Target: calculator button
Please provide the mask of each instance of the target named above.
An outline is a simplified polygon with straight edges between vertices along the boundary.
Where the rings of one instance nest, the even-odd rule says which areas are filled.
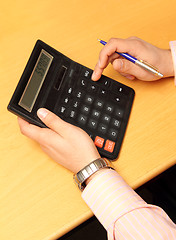
[[[84,77],[89,78],[90,78],[92,70],[86,69],[84,69],[83,74]]]
[[[80,102],[76,100],[75,100],[72,105],[74,108],[78,108],[80,104]]]
[[[97,135],[94,142],[97,147],[102,148],[105,140],[102,138],[98,136]]]
[[[70,68],[69,77],[70,78],[72,78],[75,71],[73,68],[71,70]]]
[[[118,93],[125,94],[123,95],[128,95],[128,93],[127,89],[124,89],[126,88],[122,85],[123,86],[116,84],[118,83],[113,83],[112,88],[113,92]]]
[[[71,87],[69,88],[65,91],[69,94],[71,94],[73,92],[73,88]]]
[[[106,134],[107,130],[107,125],[100,123],[98,127],[98,131],[102,134]]]
[[[85,100],[86,103],[88,104],[92,104],[94,100],[94,97],[90,96],[91,95],[86,95]]]
[[[90,119],[88,123],[89,128],[96,129],[97,125],[97,121],[96,121],[92,119]]]
[[[115,111],[115,115],[121,118],[123,117],[124,111],[120,109],[116,109]]]
[[[120,121],[116,119],[112,119],[112,123],[111,123],[113,127],[119,128],[120,126]]]
[[[107,95],[107,91],[103,89],[101,89],[100,88],[99,93],[101,97],[105,97]]]
[[[59,110],[58,113],[62,115],[64,115],[66,111],[66,107],[62,106],[60,108],[59,106]]]
[[[87,81],[85,79],[81,79],[78,81],[78,85],[82,87],[87,87]]]
[[[109,87],[110,83],[108,80],[104,80],[103,85],[107,87],[108,85]]]
[[[84,92],[82,91],[77,91],[76,93],[76,97],[80,99],[83,98],[84,94]]]
[[[97,92],[98,87],[94,84],[91,84],[89,85],[87,90],[92,93],[93,93],[93,94]]]
[[[102,120],[103,121],[107,123],[109,123],[111,119],[112,118],[108,115],[103,115]]]
[[[119,86],[118,91],[122,93],[124,92],[124,89],[121,87],[120,88]]]
[[[117,138],[118,132],[117,131],[113,129],[109,129],[108,134],[111,139],[116,140]]]
[[[114,151],[115,143],[115,142],[108,140],[107,139],[105,145],[104,150],[105,150],[112,153]]]
[[[82,125],[85,125],[87,121],[87,116],[80,114],[82,115],[79,115],[78,119],[78,123]]]
[[[103,108],[104,102],[103,101],[98,99],[98,100],[95,101],[95,107],[100,109]]]
[[[77,118],[76,117],[76,111],[74,110],[69,110],[68,113],[68,117],[69,117],[73,119]]]
[[[108,112],[110,114],[113,112],[114,108],[112,104],[106,104],[105,108],[106,112]]]
[[[126,96],[130,94],[129,93],[128,88],[125,88],[124,86],[120,86],[117,88],[117,92],[119,92],[119,93],[124,95],[122,96]]]
[[[68,98],[70,97],[65,97],[63,100],[64,105],[65,104],[68,104],[70,99]]]
[[[121,101],[121,100],[120,96],[113,94],[109,95],[111,96],[111,99],[117,103],[120,103]]]
[[[83,105],[82,108],[82,112],[86,114],[88,114],[90,111],[90,107],[89,107],[85,105]]]
[[[97,120],[100,116],[100,111],[96,110],[93,110],[92,113],[92,117],[97,118]]]
[[[102,77],[99,82],[100,82],[100,84],[106,87],[106,88],[110,86],[110,81],[105,78]]]

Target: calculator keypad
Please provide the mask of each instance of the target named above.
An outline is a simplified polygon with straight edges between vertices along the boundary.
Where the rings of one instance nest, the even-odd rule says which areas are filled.
[[[32,53],[11,100],[8,106],[8,110],[23,118],[32,124],[34,124],[40,127],[47,127],[37,116],[37,110],[42,107],[46,108],[53,112],[66,121],[85,130],[94,142],[101,156],[111,159],[116,159],[119,153],[131,110],[134,96],[134,90],[129,87],[103,75],[101,77],[97,82],[91,81],[92,70],[70,59],[40,40],[38,40]],[[35,70],[42,55],[48,53],[46,56],[50,59],[50,66],[48,65],[47,69],[41,69],[46,73],[39,77],[40,72],[33,78]],[[25,102],[23,106],[20,102],[24,94],[26,94],[26,87],[39,91],[35,94],[35,100],[32,96],[33,100],[31,103],[31,98],[27,100],[27,106]],[[37,83],[33,84],[34,79]],[[30,84],[32,79],[32,85]],[[28,104],[30,108],[28,110]]]
[[[108,78],[101,78],[98,82],[94,82],[90,79],[91,77],[91,73],[89,69],[85,69],[82,73],[76,80],[73,78],[69,85],[65,84],[63,92],[57,114],[65,120],[75,125],[80,127],[86,131],[93,140],[99,151],[102,155],[110,158],[114,158],[115,153],[117,157],[117,150],[115,151],[116,145],[118,145],[118,151],[119,151],[125,130],[126,125],[131,107],[131,105],[129,109],[128,104],[129,99],[128,96],[128,89],[126,90],[124,85],[120,84],[120,85]],[[125,112],[128,111],[127,116],[125,120]],[[131,103],[133,101],[130,99]]]

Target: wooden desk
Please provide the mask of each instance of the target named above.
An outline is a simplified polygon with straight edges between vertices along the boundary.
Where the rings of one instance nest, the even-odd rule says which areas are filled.
[[[120,37],[124,38],[134,35],[138,36],[160,47],[168,48],[168,41],[176,39],[176,23],[175,12],[176,4],[175,0],[165,1],[157,0],[151,1],[139,0],[141,1],[93,0],[86,1],[78,0],[70,1],[44,0],[18,1],[0,1],[0,92],[1,96],[0,145],[0,239],[37,240],[55,239],[73,228],[91,216],[91,212],[81,198],[80,193],[73,183],[71,173],[59,166],[45,155],[37,144],[21,135],[15,116],[6,111],[6,107],[37,39],[41,39],[74,60],[93,69],[98,57],[99,52],[102,47],[96,40],[100,37],[107,41],[110,37]],[[174,164],[176,157],[176,91],[172,78],[163,80],[158,82],[148,83],[140,81],[130,81],[117,74],[110,65],[105,71],[106,75],[134,88],[136,93],[135,101],[119,159],[115,163],[117,170],[134,189]]]

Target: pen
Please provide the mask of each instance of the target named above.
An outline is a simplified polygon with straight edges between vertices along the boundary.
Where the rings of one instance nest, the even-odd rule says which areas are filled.
[[[116,53],[130,61],[135,64],[152,73],[155,75],[162,77],[163,77],[163,74],[160,73],[157,69],[158,68],[156,68],[150,64],[142,60],[139,60],[136,58],[127,53],[123,53],[117,52]],[[98,40],[101,44],[105,45],[108,43],[102,40],[98,39]]]

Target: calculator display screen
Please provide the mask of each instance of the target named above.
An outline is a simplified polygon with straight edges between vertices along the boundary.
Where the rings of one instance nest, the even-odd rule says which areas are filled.
[[[19,102],[19,105],[28,111],[31,112],[41,88],[46,76],[50,66],[53,59],[53,56],[52,56],[44,50],[42,49],[35,65],[31,75],[26,86]]]

